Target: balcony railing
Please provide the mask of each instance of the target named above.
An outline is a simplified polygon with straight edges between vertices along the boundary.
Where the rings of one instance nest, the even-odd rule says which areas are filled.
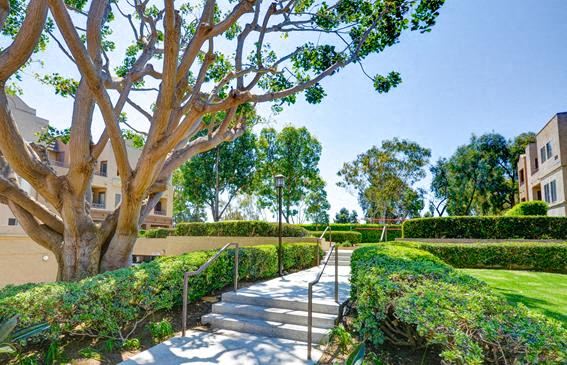
[[[167,212],[164,210],[154,210],[154,214],[156,215],[165,216],[167,215]]]
[[[92,208],[99,209],[105,209],[105,203],[92,203]]]

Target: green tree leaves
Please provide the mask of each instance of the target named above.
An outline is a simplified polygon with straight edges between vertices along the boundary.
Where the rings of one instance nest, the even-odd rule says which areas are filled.
[[[258,143],[258,149],[259,163],[257,181],[257,191],[260,206],[277,213],[277,194],[272,178],[279,173],[285,176],[285,186],[282,190],[283,194],[283,215],[286,221],[299,223],[306,218],[323,222],[329,219],[322,213],[328,210],[329,206],[324,189],[325,184],[320,175],[318,166],[322,149],[321,144],[305,127],[297,128],[289,126],[282,129],[279,133],[274,128],[265,128],[261,131]]]
[[[389,218],[417,217],[424,206],[423,200],[424,190],[413,188],[414,184],[425,177],[425,167],[429,162],[431,151],[414,142],[396,138],[383,141],[380,147],[374,146],[364,153],[358,155],[354,161],[344,164],[338,175],[343,179],[337,185],[348,189],[352,188],[357,192],[359,203],[369,218],[383,217]]]

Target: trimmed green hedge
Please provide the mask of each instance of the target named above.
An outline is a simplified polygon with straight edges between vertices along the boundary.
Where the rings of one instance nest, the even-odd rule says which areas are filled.
[[[359,232],[353,231],[335,231],[331,232],[327,231],[324,236],[325,240],[329,240],[331,237],[333,242],[342,243],[347,241],[353,244],[360,243],[362,236]],[[319,238],[323,232],[321,231],[311,231],[310,233],[315,237]]]
[[[438,243],[404,242],[396,241],[396,245],[416,248],[430,252],[452,266],[460,268],[480,268],[526,270],[532,270],[546,272],[567,273],[567,244],[561,243],[531,243],[517,242],[495,243]]]
[[[203,223],[180,223],[175,226],[175,236],[222,236],[251,237],[257,236],[264,237],[274,237],[278,236],[278,224],[261,221],[221,221],[223,222]],[[304,229],[296,225],[288,224],[283,224],[282,229],[282,235],[285,237],[305,237],[309,233]]]
[[[546,202],[542,201],[526,201],[528,202],[523,202],[516,205],[506,212],[504,216],[546,216],[549,208]]]
[[[380,224],[350,224],[334,223],[329,225],[333,232],[342,231],[355,231],[361,233],[361,242],[370,243],[375,243],[380,242],[380,239],[384,225]],[[399,230],[388,230],[387,233],[386,241],[392,241],[401,236],[401,225],[395,225],[389,224],[388,227],[397,228]],[[309,231],[317,231],[321,232],[328,226],[324,224],[304,224],[299,225]]]
[[[360,336],[376,347],[386,341],[418,347],[423,346],[439,349],[444,364],[561,364],[567,362],[567,330],[557,321],[530,311],[523,305],[513,306],[484,283],[468,275],[459,272],[426,251],[401,246],[380,244],[361,248],[353,252],[351,263],[352,269],[352,284],[351,297],[356,313],[354,324]]]
[[[51,326],[50,336],[55,337],[62,335],[86,335],[101,338],[126,339],[131,329],[148,315],[161,310],[168,310],[182,302],[183,272],[195,270],[217,251],[187,253],[180,256],[161,257],[151,262],[97,275],[78,282],[64,282],[33,284],[6,287],[0,291],[0,318],[6,318],[15,315],[20,315],[20,326],[24,327],[47,321]],[[193,301],[231,284],[233,279],[234,249],[230,249],[202,273],[189,279],[189,299]],[[239,256],[239,275],[241,281],[250,281],[270,278],[277,275],[277,249],[275,245],[242,247]],[[283,262],[285,270],[298,270],[315,266],[318,247],[315,243],[284,244]]]
[[[481,217],[444,217],[411,219],[403,223],[403,238],[458,238],[481,239],[567,239],[567,217],[557,217],[529,216],[519,217],[497,216],[485,216]]]

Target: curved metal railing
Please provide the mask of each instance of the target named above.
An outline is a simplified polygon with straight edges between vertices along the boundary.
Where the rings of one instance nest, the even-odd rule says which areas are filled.
[[[339,303],[338,302],[338,245],[330,243],[332,244],[323,262],[323,266],[320,270],[315,279],[308,284],[308,323],[307,346],[307,356],[310,361],[311,359],[312,338],[313,306],[313,286],[317,284],[320,280],[323,273],[334,250],[335,252],[335,279],[334,292],[335,302]]]
[[[206,269],[213,262],[229,247],[233,245],[235,246],[234,271],[234,291],[237,292],[238,286],[238,272],[239,250],[239,243],[226,243],[219,251],[196,270],[191,272],[184,272],[183,295],[183,300],[182,323],[182,336],[184,337],[186,333],[188,296],[188,281],[189,277],[198,275]]]

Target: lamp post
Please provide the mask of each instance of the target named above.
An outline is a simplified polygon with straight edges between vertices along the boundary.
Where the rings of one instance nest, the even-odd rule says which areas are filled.
[[[279,276],[283,276],[283,271],[282,258],[283,254],[282,239],[282,189],[285,183],[285,176],[279,174],[274,177],[276,187],[278,191],[278,222],[279,226],[278,231],[278,270]]]

